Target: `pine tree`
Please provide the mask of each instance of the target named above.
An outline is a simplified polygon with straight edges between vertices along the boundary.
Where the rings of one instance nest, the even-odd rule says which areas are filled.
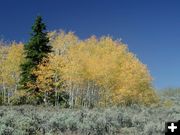
[[[32,84],[36,82],[36,78],[37,78],[35,74],[33,74],[33,70],[35,70],[36,69],[38,65],[43,59],[43,58],[47,57],[48,53],[50,53],[52,48],[49,44],[48,46],[49,38],[47,37],[46,26],[42,21],[42,17],[40,16],[38,16],[35,21],[34,25],[32,26],[32,30],[31,37],[28,43],[24,45],[25,56],[25,60],[23,64],[21,64],[21,72],[20,89],[23,90],[28,90],[26,91],[31,93],[29,94],[36,94],[34,93],[38,91],[38,88],[34,89],[30,88],[28,84]]]

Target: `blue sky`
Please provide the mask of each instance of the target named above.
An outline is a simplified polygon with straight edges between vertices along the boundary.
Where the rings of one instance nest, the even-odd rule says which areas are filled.
[[[103,35],[109,35],[116,39],[121,38],[124,43],[128,44],[129,50],[136,54],[137,57],[149,68],[150,72],[154,79],[154,86],[159,89],[167,87],[180,87],[180,2],[177,0],[0,0],[0,37],[11,41],[13,40],[26,42],[28,39],[32,23],[37,15],[42,15],[47,25],[48,30],[62,29],[66,31],[73,31],[82,39],[87,38],[92,35],[99,37]]]

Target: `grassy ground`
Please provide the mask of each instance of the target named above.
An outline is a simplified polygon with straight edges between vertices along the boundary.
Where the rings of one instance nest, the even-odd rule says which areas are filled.
[[[40,106],[36,107],[32,106],[15,106],[11,107],[1,106],[0,109],[0,135],[63,135],[163,135],[165,131],[165,121],[177,121],[180,117],[180,95],[170,92],[171,93],[166,92],[160,92],[161,100],[160,105],[152,107],[144,107],[136,105],[133,105],[129,107],[114,107],[103,109],[94,109],[90,110],[86,109],[64,109],[52,107],[44,107]]]

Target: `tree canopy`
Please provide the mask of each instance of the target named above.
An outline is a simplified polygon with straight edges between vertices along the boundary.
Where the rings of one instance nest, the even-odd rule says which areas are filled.
[[[81,107],[81,106],[90,108],[97,107],[103,107],[117,105],[126,105],[137,104],[150,105],[158,102],[158,98],[154,90],[152,83],[152,78],[148,70],[147,66],[140,62],[140,61],[133,53],[129,51],[127,46],[118,40],[114,40],[108,36],[102,36],[101,38],[97,38],[94,36],[84,40],[80,40],[73,32],[66,33],[62,31],[55,31],[47,33],[45,24],[42,22],[42,18],[38,15],[32,28],[31,38],[27,44],[17,43],[13,42],[8,46],[0,45],[0,101],[2,104],[9,103],[7,104],[41,103],[57,105],[62,105],[65,107]]]

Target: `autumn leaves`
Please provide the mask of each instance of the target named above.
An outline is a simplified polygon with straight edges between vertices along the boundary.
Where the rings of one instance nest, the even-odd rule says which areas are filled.
[[[94,36],[91,37],[85,40],[81,40],[71,32],[67,33],[62,32],[49,32],[47,37],[46,33],[41,32],[45,25],[41,22],[41,18],[39,18],[39,23],[37,18],[33,28],[34,35],[26,46],[22,44],[13,43],[9,46],[0,46],[0,73],[1,103],[5,104],[41,103],[57,105],[62,105],[62,100],[66,107],[86,107],[90,108],[97,107],[103,107],[117,105],[128,105],[136,103],[138,104],[149,105],[158,101],[158,99],[152,87],[152,79],[148,71],[147,67],[138,60],[133,53],[129,52],[127,46],[120,42],[112,39],[111,37],[102,37],[98,39]],[[34,59],[37,61],[35,66],[32,65]],[[30,78],[34,79],[26,83]],[[25,85],[28,90],[23,88]],[[37,27],[42,29],[35,28]]]
[[[13,43],[9,46],[0,46],[0,78],[1,94],[0,98],[1,104],[10,104],[11,99],[13,95],[17,90],[19,82],[20,77],[20,65],[22,62],[24,58],[23,55],[23,45],[22,43],[16,44],[18,43]]]
[[[127,46],[117,41],[113,41],[110,37],[103,37],[97,40],[94,36],[84,41],[79,41],[76,45],[72,45],[68,50],[66,55],[64,55],[65,59],[66,65],[62,71],[65,70],[64,75],[66,81],[71,81],[68,86],[69,89],[72,89],[72,93],[74,93],[75,104],[80,104],[77,102],[82,101],[89,106],[107,106],[111,105],[140,103],[141,104],[150,104],[155,101],[155,95],[152,89],[151,78],[147,69],[133,54],[128,51]]]
[[[88,107],[103,106],[109,106],[123,104],[127,105],[135,103],[146,104],[150,104],[157,101],[157,98],[152,87],[151,77],[146,66],[141,63],[132,53],[128,51],[127,46],[117,41],[112,40],[110,37],[103,37],[99,39],[92,37],[86,40],[79,40],[73,33],[55,32],[49,33],[50,43],[54,51],[48,55],[48,58],[44,58],[42,62],[37,67],[33,72],[37,77],[36,83],[30,86],[31,88],[39,87],[39,96],[43,96],[46,95],[47,101],[53,97],[47,97],[54,95],[55,100],[55,104],[58,104],[58,99],[61,92],[66,92],[69,96],[67,103],[71,106],[84,106]],[[17,90],[20,74],[20,65],[23,61],[24,58],[23,53],[24,52],[22,44],[13,43],[11,46],[1,46],[1,53],[0,60],[1,64],[0,83],[2,87],[1,95],[3,103],[10,103],[14,96],[26,95],[26,92],[18,91]]]

